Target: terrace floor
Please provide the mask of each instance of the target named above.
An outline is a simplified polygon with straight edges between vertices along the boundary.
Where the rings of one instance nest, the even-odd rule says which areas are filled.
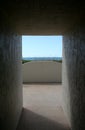
[[[23,110],[21,116],[21,118],[18,125],[17,130],[70,130],[70,128],[68,124],[67,120],[64,114],[64,112],[62,108],[62,85],[60,84],[24,84],[23,87]]]

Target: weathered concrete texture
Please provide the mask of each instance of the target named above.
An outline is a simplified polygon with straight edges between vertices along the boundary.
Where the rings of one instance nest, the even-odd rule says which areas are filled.
[[[73,25],[78,25],[79,22],[84,21],[85,24],[85,18],[84,20],[85,14],[85,8],[84,1],[76,1],[78,2],[71,0],[50,0],[22,0],[11,0],[13,1],[8,0],[4,0],[0,2],[0,11],[2,11],[3,15],[5,15],[7,19],[10,22],[13,29],[20,34],[29,35],[59,35],[63,34],[69,30]]]
[[[80,28],[75,30],[71,33],[66,35],[64,35],[63,40],[63,98],[65,103],[64,105],[64,109],[67,115],[72,128],[72,130],[84,130],[85,128],[85,30],[84,28]]]
[[[15,34],[8,32],[8,29],[6,33],[0,33],[0,130],[15,130],[15,129],[17,125],[22,108],[22,97],[21,76],[21,36],[19,36]]]

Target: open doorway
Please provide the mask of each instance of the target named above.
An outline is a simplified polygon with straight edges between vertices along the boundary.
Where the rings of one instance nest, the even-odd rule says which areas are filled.
[[[22,39],[22,54],[23,66],[22,64],[23,72],[23,107],[25,108],[26,114],[26,115],[30,116],[29,121],[31,125],[31,130],[35,129],[39,125],[41,124],[41,129],[39,126],[39,130],[41,130],[42,128],[43,127],[43,130],[54,130],[58,128],[58,127],[61,128],[61,126],[67,126],[64,128],[68,128],[68,123],[64,115],[64,113],[62,107],[62,62],[62,36],[23,36]],[[29,128],[28,124],[28,120],[27,123],[27,128]],[[32,123],[32,122],[34,122],[33,126]],[[58,129],[61,130],[65,130],[63,129]]]
[[[23,36],[22,39],[22,56],[23,68],[23,82],[26,83],[61,83],[62,77],[62,36]],[[27,64],[23,64],[25,63],[27,63]]]

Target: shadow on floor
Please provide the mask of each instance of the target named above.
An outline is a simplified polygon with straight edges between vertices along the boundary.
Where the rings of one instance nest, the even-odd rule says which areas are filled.
[[[18,126],[16,130],[69,130],[71,129],[67,127],[69,126],[65,126],[56,122],[44,117],[33,112],[27,109],[23,108],[20,120]]]

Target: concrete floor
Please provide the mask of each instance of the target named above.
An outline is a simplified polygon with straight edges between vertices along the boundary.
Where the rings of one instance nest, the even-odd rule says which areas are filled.
[[[70,130],[68,123],[63,111],[62,106],[62,85],[58,84],[24,84],[23,87],[23,109],[22,113],[21,118],[18,125],[17,130]]]

